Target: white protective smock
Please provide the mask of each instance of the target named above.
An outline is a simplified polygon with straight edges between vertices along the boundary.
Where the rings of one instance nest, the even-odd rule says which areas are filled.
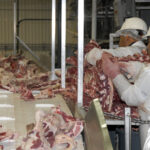
[[[94,48],[89,52],[85,55],[85,59],[88,60],[86,61],[92,65],[96,65],[96,61],[100,59],[101,59],[102,53],[105,52],[111,53],[113,56],[122,57],[124,57],[130,55],[132,56],[137,53],[141,53],[143,49],[147,49],[146,48],[145,44],[141,41],[138,41],[136,42],[130,46],[126,47],[119,47],[115,49],[104,49]]]
[[[132,106],[138,106],[139,113],[141,117],[142,120],[150,120],[150,64],[145,64],[139,63],[139,65],[136,64],[135,67],[136,67],[138,71],[136,73],[134,84],[130,84],[126,78],[121,74],[117,75],[113,80],[114,85],[116,88],[121,98],[127,105]],[[150,125],[146,124],[142,125],[140,125],[140,132],[141,146],[143,149],[143,146],[145,142]]]
[[[145,141],[145,143],[143,149],[144,150],[150,150],[150,129],[149,127],[147,137]]]

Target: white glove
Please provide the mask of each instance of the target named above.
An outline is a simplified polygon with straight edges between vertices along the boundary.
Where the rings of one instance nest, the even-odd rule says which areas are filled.
[[[92,50],[85,55],[85,58],[89,64],[94,65],[96,65],[96,61],[100,59],[101,59],[102,54],[102,50],[98,48],[93,48]]]

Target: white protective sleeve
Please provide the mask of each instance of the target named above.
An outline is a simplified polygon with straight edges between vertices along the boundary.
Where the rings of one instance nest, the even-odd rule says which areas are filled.
[[[125,101],[126,104],[130,106],[138,106],[142,104],[149,98],[150,94],[150,65],[149,67],[145,67],[141,72],[137,80],[135,81],[134,85],[130,84],[124,76],[120,74],[114,80],[113,78],[113,82],[122,100]]]
[[[141,51],[145,48],[143,44],[143,42],[139,41],[137,42],[131,46],[127,47],[119,47],[115,49],[104,49],[94,48],[89,52],[85,55],[85,58],[88,62],[89,63],[92,65],[96,65],[96,61],[100,59],[101,59],[102,53],[105,52],[111,53],[113,56],[122,57],[124,57],[130,55],[132,56],[133,55],[136,53],[141,53]]]
[[[149,127],[147,137],[145,141],[145,143],[143,149],[144,150],[150,150],[150,129]]]

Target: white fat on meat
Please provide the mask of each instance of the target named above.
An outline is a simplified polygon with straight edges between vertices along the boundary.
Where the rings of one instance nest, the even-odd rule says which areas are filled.
[[[55,140],[55,145],[52,150],[73,150],[76,146],[76,144],[74,140],[70,137],[66,135],[62,134],[58,135],[56,135]]]
[[[76,148],[76,144],[75,139],[81,133],[83,129],[83,122],[75,119],[70,116],[67,115],[63,112],[57,107],[52,107],[50,111],[50,112],[47,113],[43,111],[39,111],[37,112],[35,117],[36,119],[36,123],[35,127],[27,136],[20,147],[18,147],[18,150],[21,148],[21,150],[73,150]]]
[[[100,76],[100,80],[105,80],[106,78],[107,77],[103,74],[101,75]]]

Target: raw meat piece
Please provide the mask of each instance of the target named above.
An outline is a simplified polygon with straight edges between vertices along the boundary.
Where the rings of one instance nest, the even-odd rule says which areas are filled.
[[[94,48],[96,47],[97,48],[101,48],[97,42],[93,40],[89,40],[91,41],[89,43],[85,45],[84,50],[84,54],[88,53],[90,51]]]
[[[0,142],[2,142],[6,140],[12,140],[17,138],[17,134],[12,131],[5,128],[1,125],[0,126]]]
[[[18,146],[17,150],[63,150],[73,150],[76,148],[76,144],[75,140],[82,131],[83,129],[83,122],[76,119],[70,116],[69,116],[60,110],[60,108],[56,107],[52,107],[48,113],[42,111],[38,111],[36,114],[36,124],[34,128],[22,141],[22,142],[21,146]]]

